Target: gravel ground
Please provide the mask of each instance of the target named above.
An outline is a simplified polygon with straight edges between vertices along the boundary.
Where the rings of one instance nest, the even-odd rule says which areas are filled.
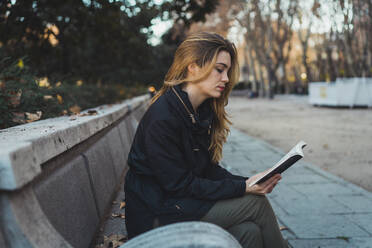
[[[233,127],[238,129],[254,137],[262,139],[286,152],[300,140],[304,140],[308,145],[305,149],[305,156],[304,160],[366,189],[372,192],[372,109],[364,108],[356,108],[352,109],[346,108],[315,107],[309,104],[306,96],[281,95],[272,100],[266,99],[249,99],[245,97],[231,97],[227,109],[233,123]]]

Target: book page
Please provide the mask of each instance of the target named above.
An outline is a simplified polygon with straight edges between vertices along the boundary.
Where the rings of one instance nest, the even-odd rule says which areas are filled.
[[[279,173],[279,174],[283,172],[300,159],[304,156],[302,149],[307,145],[304,141],[300,141],[284,156],[269,170],[262,176],[249,184],[249,187],[254,185],[255,184],[263,182],[270,178],[272,176]]]

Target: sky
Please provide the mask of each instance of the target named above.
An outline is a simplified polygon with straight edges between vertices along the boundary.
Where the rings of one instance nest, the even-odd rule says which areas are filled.
[[[340,32],[342,28],[343,18],[343,14],[340,9],[335,11],[332,5],[332,1],[326,0],[319,0],[321,7],[319,11],[320,18],[315,18],[310,28],[313,33],[322,33],[329,32],[333,24]],[[155,19],[151,28],[154,34],[152,38],[149,39],[149,44],[156,45],[160,43],[160,37],[172,26],[173,22],[172,20],[168,21],[162,21],[159,19]],[[302,27],[309,28],[310,20],[307,13],[310,13],[313,2],[312,0],[299,0],[300,8],[303,13],[303,20]],[[241,34],[241,30],[237,27],[233,27],[230,31],[228,38],[235,42],[242,40]],[[293,24],[293,29],[297,30],[301,28],[300,22],[296,19]],[[159,4],[163,0],[158,0]],[[347,4],[347,1],[344,2]]]

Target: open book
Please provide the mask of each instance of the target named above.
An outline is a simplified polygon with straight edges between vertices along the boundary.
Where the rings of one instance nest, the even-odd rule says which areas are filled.
[[[269,170],[263,175],[254,181],[249,184],[249,187],[255,185],[253,184],[258,184],[263,182],[270,178],[271,177],[276,174],[281,173],[287,169],[292,165],[295,163],[304,156],[303,151],[302,149],[307,145],[304,141],[300,141],[281,159]]]

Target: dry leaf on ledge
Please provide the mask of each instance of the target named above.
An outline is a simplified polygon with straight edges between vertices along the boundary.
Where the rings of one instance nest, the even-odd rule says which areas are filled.
[[[123,200],[120,204],[120,209],[124,208],[126,204]]]
[[[69,108],[70,112],[75,113],[73,114],[77,114],[80,113],[81,109],[78,105],[75,105]]]
[[[42,115],[42,111],[36,111],[35,115],[34,113],[30,113],[26,112],[25,113],[27,120],[27,122],[31,122],[36,121],[40,119]]]

